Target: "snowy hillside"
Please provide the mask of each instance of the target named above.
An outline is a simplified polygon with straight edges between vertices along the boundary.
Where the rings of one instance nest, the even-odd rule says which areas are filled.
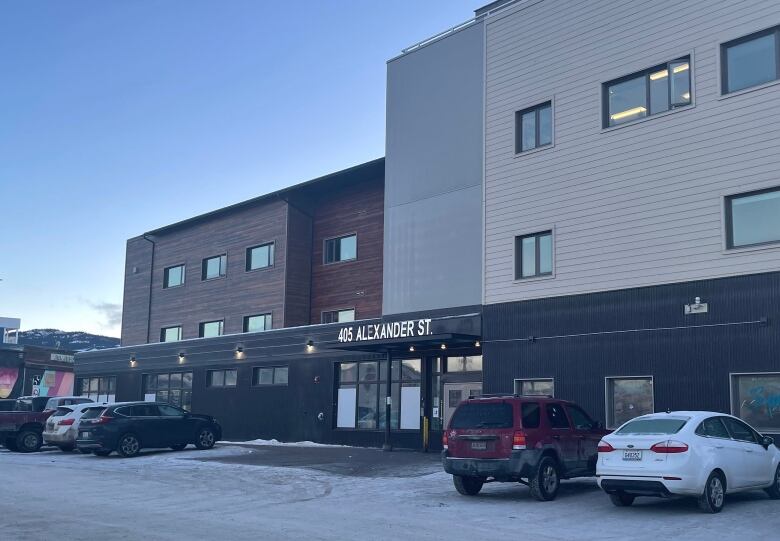
[[[119,338],[97,335],[79,331],[68,332],[55,329],[34,329],[20,332],[18,343],[21,345],[29,345],[53,347],[74,350],[102,349],[115,347],[119,345]]]

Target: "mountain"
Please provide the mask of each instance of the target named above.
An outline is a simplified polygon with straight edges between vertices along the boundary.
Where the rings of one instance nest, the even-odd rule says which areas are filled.
[[[119,346],[119,338],[97,335],[79,331],[68,332],[55,329],[34,329],[19,332],[18,344],[23,345],[54,347],[79,351],[81,350],[113,348]]]

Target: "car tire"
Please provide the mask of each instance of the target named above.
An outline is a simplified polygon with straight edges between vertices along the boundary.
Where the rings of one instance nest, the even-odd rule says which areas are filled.
[[[186,443],[184,444],[179,444],[170,446],[170,448],[174,451],[180,451],[186,448],[187,444]]]
[[[774,484],[770,487],[766,488],[765,491],[771,499],[777,500],[780,499],[780,466],[779,464],[776,470]]]
[[[539,501],[550,501],[554,500],[560,487],[560,473],[558,464],[556,460],[550,456],[544,456],[540,461],[538,466],[529,481],[529,487],[532,496]]]
[[[103,457],[108,457],[111,453],[113,451],[107,450],[95,450],[91,452],[96,456]]]
[[[631,506],[634,502],[636,496],[630,495],[622,492],[618,492],[620,493],[609,494],[610,499],[613,504],[618,507],[626,507]]]
[[[4,443],[4,446],[10,451],[17,452],[18,448],[17,450],[16,442],[14,438],[7,438]]]
[[[725,504],[725,496],[726,488],[725,481],[721,473],[713,471],[709,476],[705,485],[704,490],[698,501],[699,508],[704,512],[713,514],[721,512]]]
[[[34,430],[28,429],[20,432],[17,436],[15,441],[16,449],[20,452],[27,453],[39,451],[42,445],[42,434]]]
[[[61,451],[66,453],[70,453],[74,451],[76,447],[68,445],[63,445],[65,446],[58,446]]]
[[[213,448],[216,441],[216,436],[214,432],[211,428],[207,427],[202,427],[198,432],[196,437],[195,442],[196,447],[200,450],[204,450]]]
[[[453,482],[456,489],[461,495],[474,496],[479,493],[484,483],[484,479],[477,477],[453,475]]]
[[[141,449],[141,444],[137,436],[131,433],[126,433],[119,438],[117,446],[117,452],[122,456],[126,458],[131,458],[137,456]]]

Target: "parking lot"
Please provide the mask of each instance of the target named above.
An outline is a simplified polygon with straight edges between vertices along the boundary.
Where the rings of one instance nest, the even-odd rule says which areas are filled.
[[[441,471],[436,456],[409,452],[383,453],[377,450],[340,447],[300,447],[221,444],[209,451],[147,451],[135,459],[105,458],[55,451],[19,455],[0,448],[0,529],[5,539],[28,540],[73,538],[90,539],[371,539],[428,539],[469,540],[490,538],[579,539],[717,539],[774,538],[780,528],[780,505],[761,492],[732,496],[721,515],[701,515],[693,501],[639,500],[633,508],[615,508],[590,479],[565,482],[556,501],[542,504],[530,498],[526,487],[512,484],[488,484],[479,496],[471,498],[457,495],[448,476]]]

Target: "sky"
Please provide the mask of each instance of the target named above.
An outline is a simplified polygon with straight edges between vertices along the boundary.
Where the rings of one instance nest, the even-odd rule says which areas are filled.
[[[466,20],[487,0],[332,0],[267,1],[263,0],[3,0],[0,4],[0,252],[0,317],[21,317],[22,329],[49,328],[119,336],[126,240],[157,227],[384,156],[386,62],[404,48]]]

